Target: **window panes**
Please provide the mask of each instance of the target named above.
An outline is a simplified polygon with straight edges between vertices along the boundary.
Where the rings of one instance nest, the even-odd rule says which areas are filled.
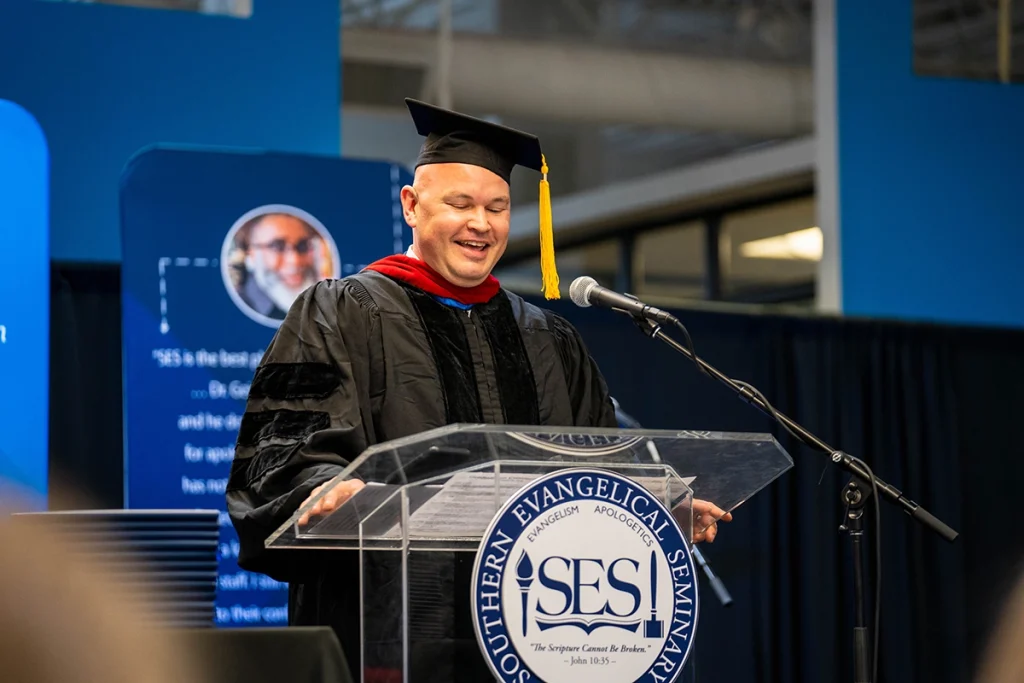
[[[782,289],[811,284],[815,281],[822,250],[822,234],[816,223],[816,206],[813,196],[725,215],[720,224],[720,261],[723,294],[727,299],[754,290]]]
[[[913,69],[918,76],[1024,83],[1024,15],[1019,8],[1019,3],[1005,2],[998,0],[915,0],[913,4],[914,19],[913,30]]]
[[[639,234],[634,244],[633,271],[637,296],[653,296],[670,299],[703,299],[705,290],[705,231],[703,222],[690,222]]]

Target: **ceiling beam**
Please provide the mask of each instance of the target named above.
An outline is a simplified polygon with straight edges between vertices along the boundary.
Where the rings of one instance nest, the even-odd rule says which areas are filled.
[[[813,85],[811,68],[762,64],[738,60],[698,58],[663,52],[616,49],[551,41],[525,41],[492,35],[456,34],[453,39],[450,79],[454,106],[464,111],[576,124],[616,125],[621,124],[701,131],[721,131],[776,138],[806,135],[813,130]],[[341,48],[343,61],[421,67],[429,71],[436,63],[439,43],[435,32],[358,29],[342,29]]]

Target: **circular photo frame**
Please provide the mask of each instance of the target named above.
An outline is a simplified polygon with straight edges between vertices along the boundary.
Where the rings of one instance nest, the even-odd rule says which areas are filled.
[[[235,221],[223,241],[220,262],[222,278],[226,291],[237,308],[250,319],[271,328],[279,327],[292,304],[308,287],[318,281],[340,277],[341,263],[337,246],[329,232],[317,218],[297,207],[281,204],[268,204],[250,210]]]

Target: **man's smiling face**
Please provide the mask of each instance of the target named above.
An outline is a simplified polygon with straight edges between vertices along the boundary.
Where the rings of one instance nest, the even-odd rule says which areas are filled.
[[[495,173],[478,166],[468,164],[447,163],[424,165],[417,169],[413,186],[403,188],[401,196],[405,219],[413,230],[413,245],[416,255],[455,286],[469,287],[481,284],[490,274],[507,247],[510,223],[510,195],[508,183]]]

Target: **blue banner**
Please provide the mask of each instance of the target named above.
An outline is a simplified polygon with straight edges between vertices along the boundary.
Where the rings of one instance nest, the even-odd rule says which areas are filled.
[[[35,118],[16,104],[0,99],[0,201],[5,217],[0,224],[0,377],[0,503],[44,508],[48,478],[49,294],[50,286],[48,199],[49,174],[47,141]],[[12,503],[12,496],[18,496],[18,503]]]
[[[126,458],[125,465],[125,503],[129,508],[225,508],[225,490],[237,433],[254,370],[291,302],[314,281],[350,275],[375,259],[407,249],[412,234],[402,218],[399,191],[412,177],[404,168],[387,163],[290,154],[231,152],[157,148],[138,154],[126,168],[121,184],[123,336]],[[286,624],[286,586],[237,568],[238,542],[226,514],[221,514],[221,544],[217,606],[217,624],[235,627]]]

